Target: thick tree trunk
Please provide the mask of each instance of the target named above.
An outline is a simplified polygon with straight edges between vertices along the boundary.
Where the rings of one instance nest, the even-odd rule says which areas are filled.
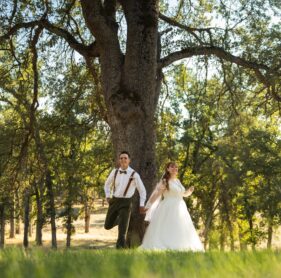
[[[5,243],[5,205],[2,203],[0,203],[0,248],[3,248]]]
[[[29,227],[30,221],[29,217],[30,209],[30,194],[29,189],[26,189],[24,193],[24,235],[23,244],[25,248],[27,248],[29,243],[28,236]]]
[[[140,1],[131,0],[120,1],[127,23],[127,30],[126,53],[122,53],[118,37],[118,25],[115,20],[115,4],[105,3],[104,12],[99,2],[87,0],[81,1],[84,18],[87,25],[96,40],[96,46],[101,67],[101,81],[104,100],[106,107],[106,119],[111,129],[116,160],[120,151],[126,150],[131,153],[132,166],[140,175],[147,189],[148,197],[156,181],[155,134],[155,114],[161,86],[162,73],[158,66],[160,51],[158,32],[158,16],[159,2],[154,0]],[[128,237],[130,246],[140,243],[144,232],[143,217],[139,215],[138,197],[135,196]]]
[[[52,183],[51,174],[49,170],[47,170],[46,175],[46,182],[45,180],[46,185],[48,198],[49,204],[49,213],[51,225],[52,243],[52,248],[56,249],[57,248],[56,229],[56,221],[55,216],[56,218],[55,202]]]
[[[156,183],[155,146],[155,125],[153,113],[151,114],[141,115],[138,110],[134,111],[133,104],[132,107],[125,108],[128,110],[132,109],[131,116],[126,117],[124,120],[115,121],[111,128],[112,128],[112,137],[115,150],[118,153],[123,150],[127,150],[131,155],[131,165],[140,175],[143,182],[147,189],[147,196],[151,193],[152,188]],[[143,216],[139,214],[139,197],[136,192],[134,199],[128,236],[128,245],[133,246],[138,245],[141,241],[144,233]],[[150,110],[154,110],[153,106]]]

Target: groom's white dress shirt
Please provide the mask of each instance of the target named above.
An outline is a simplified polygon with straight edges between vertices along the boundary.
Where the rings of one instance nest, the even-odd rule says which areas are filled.
[[[130,167],[129,166],[126,170],[122,170],[121,168],[118,169],[118,173],[115,180],[115,192],[113,192],[113,196],[119,198],[128,198],[132,197],[134,193],[136,188],[137,188],[138,191],[140,196],[140,206],[144,206],[144,205],[146,198],[146,190],[142,181],[139,174],[136,172],[134,173],[132,182],[131,183],[127,192],[126,196],[123,196],[132,173],[134,170]],[[106,197],[106,198],[110,198],[111,194],[111,189],[113,182],[116,169],[113,169],[107,179],[105,183],[104,189]],[[121,173],[121,171],[126,171],[126,173]]]

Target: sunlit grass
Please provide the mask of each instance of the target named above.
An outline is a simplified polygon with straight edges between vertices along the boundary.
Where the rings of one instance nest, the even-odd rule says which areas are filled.
[[[245,277],[249,278],[256,277],[281,277],[281,253],[277,251],[235,252],[211,252],[201,253],[179,252],[145,252],[137,250],[128,250],[124,251],[114,250],[80,250],[48,251],[41,249],[24,250],[19,248],[8,248],[0,251],[0,277],[37,277],[105,277],[109,278],[116,277],[221,277]]]

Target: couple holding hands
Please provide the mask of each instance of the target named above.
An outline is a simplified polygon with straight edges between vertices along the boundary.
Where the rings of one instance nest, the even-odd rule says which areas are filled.
[[[139,209],[141,214],[146,214],[145,220],[149,222],[140,249],[161,250],[204,251],[203,246],[195,229],[183,198],[192,194],[194,188],[190,187],[187,191],[177,178],[178,168],[176,163],[170,162],[166,165],[164,174],[156,186],[145,206],[146,196],[146,191],[139,174],[130,167],[130,154],[124,150],[119,156],[119,169],[113,169],[107,179],[104,188],[107,201],[109,205],[104,226],[107,230],[112,228],[118,224],[118,237],[116,245],[117,248],[126,248],[126,236],[129,224],[131,212],[132,197],[137,189],[140,196],[140,205]],[[113,193],[111,199],[111,190]]]

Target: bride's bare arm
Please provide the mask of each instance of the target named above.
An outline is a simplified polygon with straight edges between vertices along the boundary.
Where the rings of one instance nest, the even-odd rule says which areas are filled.
[[[194,190],[194,186],[189,187],[185,192],[184,191],[183,197],[188,197],[192,194]]]

